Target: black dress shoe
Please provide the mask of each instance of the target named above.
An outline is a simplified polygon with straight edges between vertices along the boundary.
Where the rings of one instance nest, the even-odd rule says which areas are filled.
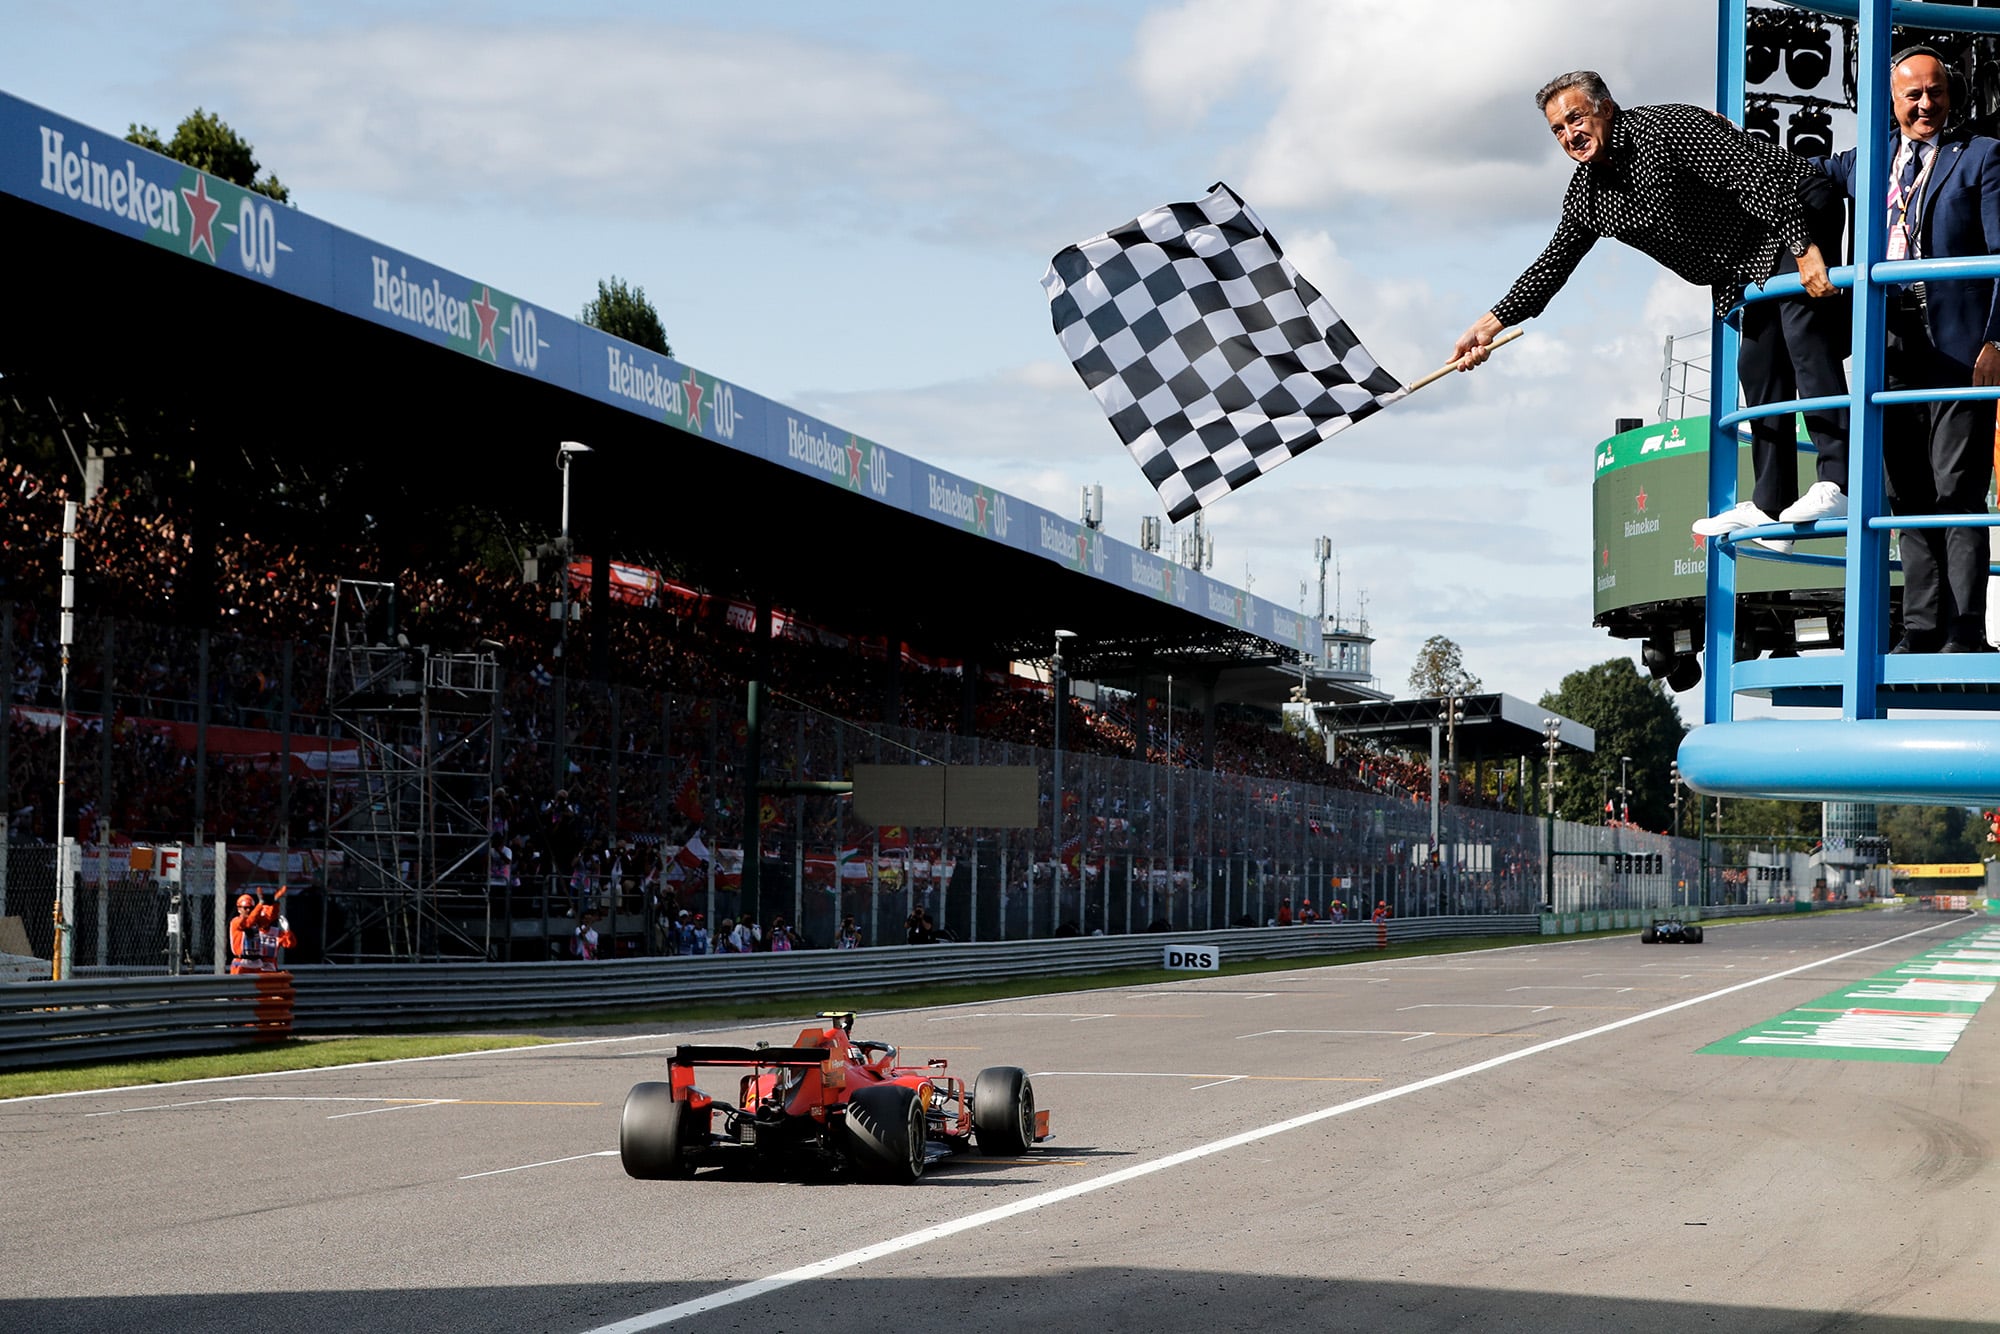
[[[1940,640],[1927,635],[1913,635],[1907,634],[1886,652],[1892,655],[1909,654],[1928,654],[1940,651],[1942,644]]]
[[[1941,647],[1940,652],[1949,654],[1978,653],[1991,653],[1996,651],[1994,647],[1983,640],[1971,640],[1949,639]]]

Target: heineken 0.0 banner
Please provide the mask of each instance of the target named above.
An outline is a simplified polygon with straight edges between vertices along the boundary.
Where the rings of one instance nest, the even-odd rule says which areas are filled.
[[[1316,647],[1308,618],[1034,505],[948,472],[676,361],[624,342],[486,282],[461,276],[12,96],[0,92],[0,193],[217,271],[217,282],[248,281],[566,391],[573,392],[908,514],[952,527],[1289,647]],[[78,232],[78,291],[90,289],[87,253],[94,234]],[[661,449],[687,448],[689,440],[662,434]]]

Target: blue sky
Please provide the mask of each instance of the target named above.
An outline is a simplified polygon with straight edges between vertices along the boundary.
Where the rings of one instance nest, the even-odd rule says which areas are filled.
[[[1185,3],[595,5],[586,19],[552,3],[37,5],[0,1],[0,88],[106,130],[141,121],[168,130],[197,104],[229,120],[311,213],[572,315],[613,272],[646,288],[681,359],[860,433],[1069,514],[1084,483],[1105,486],[1108,530],[1127,542],[1160,507],[1056,347],[1038,280],[1055,249],[1223,179],[1242,193],[1385,365],[1408,380],[1441,365],[1460,330],[1493,303],[1547,240],[1567,173],[1529,96],[1552,73],[1594,66],[1626,103],[1709,100],[1715,13],[1709,0],[1603,4],[1587,15],[1554,1],[1189,0]],[[1569,672],[1632,650],[1591,628],[1590,491],[1592,450],[1617,417],[1655,414],[1662,338],[1705,325],[1705,296],[1622,247],[1601,245],[1522,342],[1345,433],[1215,507],[1216,575],[1294,606],[1318,535],[1334,539],[1348,611],[1364,589],[1384,686],[1400,691],[1422,640],[1448,634],[1487,686],[1533,699]]]

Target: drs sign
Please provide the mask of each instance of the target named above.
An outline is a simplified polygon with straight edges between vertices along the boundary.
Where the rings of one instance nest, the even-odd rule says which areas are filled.
[[[1199,945],[1169,945],[1165,947],[1163,967],[1169,970],[1194,971],[1219,971],[1220,963],[1219,950],[1213,946]]]

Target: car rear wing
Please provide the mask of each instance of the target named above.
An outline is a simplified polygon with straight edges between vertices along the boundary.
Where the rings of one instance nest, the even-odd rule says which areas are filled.
[[[805,1048],[709,1046],[680,1045],[671,1059],[672,1065],[743,1066],[803,1066],[818,1067],[836,1055],[830,1049],[818,1047]]]

